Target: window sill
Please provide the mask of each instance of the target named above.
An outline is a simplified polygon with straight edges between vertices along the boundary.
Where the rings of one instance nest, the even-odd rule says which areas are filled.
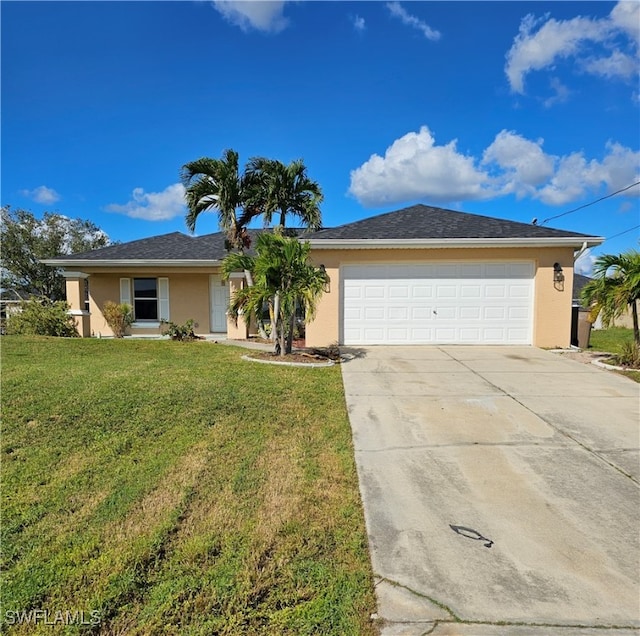
[[[131,328],[136,329],[159,328],[161,325],[160,321],[140,321],[131,323]]]

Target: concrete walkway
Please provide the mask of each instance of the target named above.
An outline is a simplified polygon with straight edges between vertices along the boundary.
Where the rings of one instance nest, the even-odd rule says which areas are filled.
[[[458,634],[471,636],[512,635],[640,634],[640,446],[639,385],[624,377],[530,347],[415,347],[373,347],[355,352],[356,358],[342,366],[378,599],[378,611],[384,635]]]

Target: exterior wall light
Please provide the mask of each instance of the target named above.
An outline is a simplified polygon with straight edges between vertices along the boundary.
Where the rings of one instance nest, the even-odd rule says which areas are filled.
[[[553,276],[554,283],[563,283],[565,279],[562,266],[556,261],[553,266],[554,273]]]

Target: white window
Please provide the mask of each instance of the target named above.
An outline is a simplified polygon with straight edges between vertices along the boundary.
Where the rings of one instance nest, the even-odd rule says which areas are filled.
[[[132,304],[134,312],[134,318],[136,322],[158,322],[162,320],[169,320],[169,285],[168,278],[159,278],[143,277],[130,279],[126,278],[120,279],[120,289],[121,303]]]

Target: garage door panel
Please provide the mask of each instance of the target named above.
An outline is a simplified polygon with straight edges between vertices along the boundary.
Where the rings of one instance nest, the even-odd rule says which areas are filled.
[[[460,298],[480,298],[482,294],[482,286],[478,284],[470,285],[460,284]]]
[[[389,286],[389,298],[401,298],[405,299],[409,298],[409,289],[408,285],[400,285],[394,284]]]
[[[469,307],[460,307],[459,317],[464,320],[480,320],[482,311],[480,307],[476,306]]]
[[[389,307],[388,312],[388,318],[391,320],[408,320],[409,307]]]
[[[459,341],[463,343],[474,343],[479,341],[481,336],[481,330],[478,328],[461,328],[459,331]]]
[[[343,295],[345,299],[361,299],[363,296],[363,289],[358,286],[354,286],[353,284],[347,285],[345,283]]]
[[[500,306],[495,307],[485,307],[483,313],[485,320],[505,320],[507,312],[507,308]]]
[[[505,284],[497,285],[492,284],[485,286],[485,294],[484,294],[486,298],[499,298],[503,299],[507,297],[507,287]]]
[[[457,294],[457,287],[454,285],[438,285],[436,288],[436,297],[440,299],[445,298],[455,298]]]
[[[524,307],[508,307],[508,318],[511,320],[524,320],[528,319],[529,315],[528,308]]]
[[[342,273],[343,304],[342,309],[342,339],[345,344],[426,343],[531,344],[533,317],[533,262],[516,263],[439,263],[344,266]]]
[[[509,294],[511,298],[528,298],[530,294],[530,287],[526,285],[509,285]]]
[[[385,287],[380,285],[376,286],[370,285],[366,285],[364,288],[364,299],[380,299],[385,298]]]
[[[384,320],[385,316],[385,311],[384,307],[380,306],[381,307],[364,307],[364,316],[365,320],[369,321],[380,320]]]
[[[430,285],[414,284],[411,291],[412,298],[432,298],[434,293],[433,291],[433,287]]]
[[[460,278],[467,279],[477,279],[482,277],[482,264],[462,264],[458,266],[457,274]]]
[[[439,264],[435,266],[435,277],[442,279],[447,279],[455,277],[457,273],[457,269],[459,266],[455,264]]]
[[[431,319],[433,314],[433,310],[429,305],[424,307],[411,307],[411,319],[414,321],[423,321]]]

